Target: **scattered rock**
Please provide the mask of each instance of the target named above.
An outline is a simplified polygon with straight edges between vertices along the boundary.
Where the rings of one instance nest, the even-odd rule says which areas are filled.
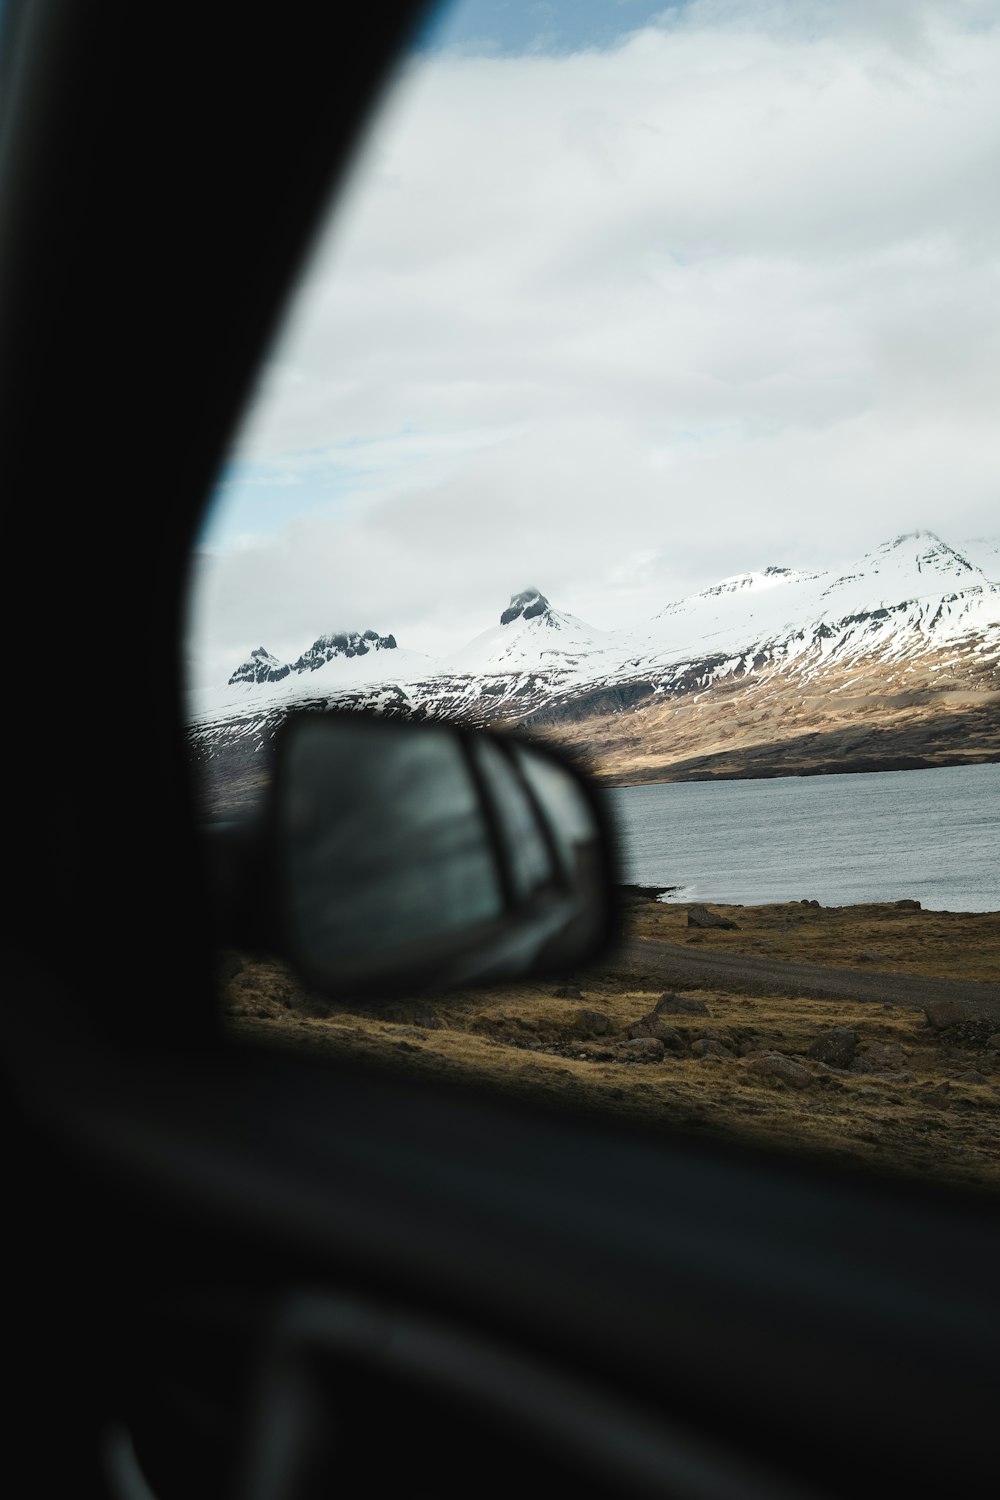
[[[812,1075],[806,1067],[781,1053],[771,1052],[750,1057],[746,1064],[747,1069],[754,1073],[795,1088],[802,1089],[808,1087],[813,1081]]]
[[[829,1066],[846,1070],[853,1061],[857,1048],[858,1041],[856,1032],[841,1025],[837,1025],[816,1039],[808,1049],[807,1056]]]
[[[584,997],[579,987],[571,984],[567,984],[556,987],[553,992],[554,998],[582,1000]]]
[[[686,1042],[681,1033],[660,1019],[654,1011],[631,1025],[628,1030],[628,1037],[633,1038],[652,1037],[661,1041],[672,1051],[686,1051]]]
[[[988,1050],[996,1051],[1000,1052],[1000,1030],[986,1039],[986,1046]]]
[[[699,1058],[712,1057],[730,1059],[734,1057],[734,1052],[720,1041],[707,1038],[702,1038],[695,1041],[691,1048],[692,1054]]]
[[[981,1012],[975,1006],[961,1000],[944,999],[930,1002],[924,1006],[924,1013],[928,1023],[933,1029],[940,1031],[945,1030],[962,1022],[982,1019]]]
[[[621,1043],[621,1051],[627,1060],[638,1062],[656,1062],[662,1060],[665,1050],[663,1042],[657,1038],[649,1037],[638,1037]]]
[[[707,1004],[702,1000],[664,992],[657,1001],[654,1007],[654,1014],[680,1014],[706,1016],[710,1014]]]
[[[850,1065],[850,1071],[858,1074],[871,1073],[902,1072],[906,1066],[906,1057],[900,1043],[869,1042],[863,1045]]]
[[[924,1008],[928,1026],[933,1026],[934,1031],[948,1031],[948,1041],[968,1041],[974,1047],[991,1047],[990,1038],[995,1034],[999,1037],[996,1014],[984,1014],[980,1005],[970,1005],[968,1001],[930,1001]]]
[[[603,1036],[607,1034],[611,1025],[610,1019],[606,1014],[588,1009],[581,1009],[576,1016],[577,1029],[586,1036]]]
[[[993,1050],[990,1045],[996,1023],[996,1016],[981,1016],[959,1022],[943,1033],[942,1039],[950,1043],[957,1043],[959,1048]]]
[[[684,1035],[678,1030],[659,1021],[656,1031],[652,1034],[663,1043],[666,1050],[675,1053],[684,1053],[687,1048],[687,1041]]]
[[[687,912],[687,926],[697,928],[711,928],[733,930],[738,930],[738,924],[734,921],[711,911],[702,905],[694,905]]]

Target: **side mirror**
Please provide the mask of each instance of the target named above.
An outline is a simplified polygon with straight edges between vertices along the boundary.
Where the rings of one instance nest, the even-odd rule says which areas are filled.
[[[276,746],[274,780],[262,827],[250,838],[247,829],[228,831],[228,885],[244,911],[234,913],[247,938],[264,928],[272,946],[297,967],[311,986],[327,993],[426,988],[560,972],[596,955],[613,935],[614,851],[602,807],[589,783],[562,758],[511,737],[352,713],[304,712],[286,721]]]

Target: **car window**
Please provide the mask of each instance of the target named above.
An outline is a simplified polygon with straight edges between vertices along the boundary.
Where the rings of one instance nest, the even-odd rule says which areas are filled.
[[[335,707],[505,731],[567,750],[595,776],[620,837],[623,942],[599,965],[544,983],[360,1002],[312,993],[277,960],[242,951],[225,955],[224,1006],[239,1034],[375,1056],[444,1076],[472,1076],[515,1097],[566,1101],[640,1122],[980,1186],[1000,1183],[1000,876],[1000,579],[995,504],[1000,308],[997,304],[1000,5],[713,4],[464,4],[433,9],[387,91],[312,254],[219,485],[191,564],[188,731],[207,816],[240,816],[261,802],[277,728],[293,707]],[[520,895],[540,890],[575,858],[573,796],[535,764],[486,743],[476,753],[503,792],[509,853]],[[402,903],[417,926],[458,898],[430,882]],[[402,907],[388,884],[383,909],[338,924],[358,945]],[[483,870],[462,893],[487,911],[496,897]]]

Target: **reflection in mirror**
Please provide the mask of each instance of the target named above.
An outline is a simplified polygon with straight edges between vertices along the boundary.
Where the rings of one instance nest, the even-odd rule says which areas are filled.
[[[566,880],[575,888],[584,888],[595,880],[599,853],[592,807],[578,783],[566,774],[562,767],[514,742],[511,750],[521,773],[542,811],[553,837],[555,852]]]
[[[287,900],[286,917],[292,944],[318,971],[337,972],[376,959],[391,968],[394,951],[401,957],[421,947],[471,932],[502,915],[503,893],[491,839],[462,744],[453,731],[356,718],[328,719],[301,719],[287,745],[280,783],[277,822]]]
[[[497,742],[483,737],[471,742],[472,752],[494,810],[515,900],[519,902],[529,902],[551,890],[558,877],[550,847],[551,836],[540,819],[519,767],[507,749]]]

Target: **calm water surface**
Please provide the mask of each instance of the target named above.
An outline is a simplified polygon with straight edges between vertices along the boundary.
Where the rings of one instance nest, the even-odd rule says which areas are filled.
[[[671,899],[753,904],[811,898],[829,905],[916,898],[928,909],[971,911],[1000,910],[1000,765],[983,765],[957,768],[722,782],[679,783],[612,789],[607,792],[622,839],[623,880],[643,884],[679,887]]]

